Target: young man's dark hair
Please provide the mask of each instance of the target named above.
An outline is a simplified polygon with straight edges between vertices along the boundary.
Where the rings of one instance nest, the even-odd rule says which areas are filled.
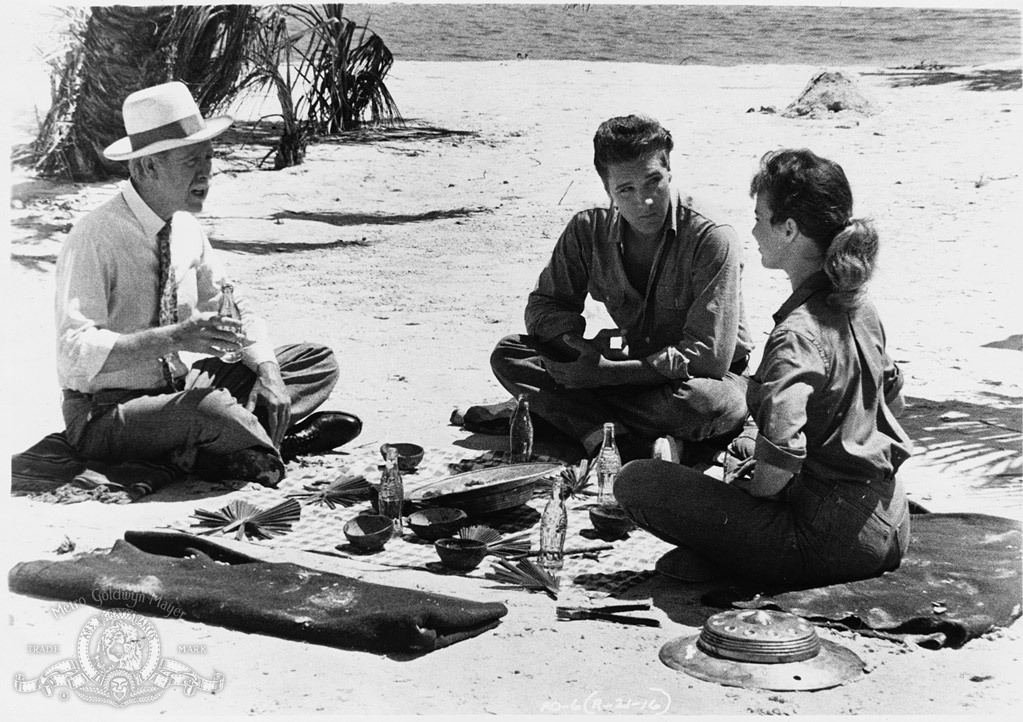
[[[670,131],[662,127],[657,120],[648,116],[633,114],[611,118],[600,125],[593,138],[594,154],[594,164],[599,175],[606,183],[608,166],[614,163],[634,161],[650,153],[659,152],[665,169],[670,170],[669,155],[673,148],[673,141]]]

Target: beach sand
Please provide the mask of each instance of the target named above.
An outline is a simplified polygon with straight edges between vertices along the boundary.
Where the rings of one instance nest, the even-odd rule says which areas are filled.
[[[642,110],[659,118],[674,134],[673,179],[735,226],[745,246],[744,294],[754,340],[761,345],[789,286],[782,274],[763,270],[751,234],[753,206],[746,189],[761,154],[777,147],[808,147],[843,164],[855,192],[857,214],[874,217],[883,239],[882,268],[871,289],[886,325],[889,349],[904,369],[909,410],[904,421],[919,448],[901,472],[913,499],[934,511],[976,511],[1020,518],[1020,177],[1020,91],[971,91],[968,81],[905,85],[905,74],[847,67],[884,110],[875,116],[798,120],[748,110],[789,105],[819,68],[812,66],[698,67],[530,61],[455,63],[398,62],[387,82],[408,123],[406,131],[312,145],[304,165],[277,173],[253,168],[267,148],[237,143],[221,147],[212,193],[202,217],[214,244],[260,301],[278,341],[316,340],[336,349],[343,373],[328,406],[358,413],[366,422],[360,445],[405,438],[429,446],[465,445],[468,433],[447,423],[453,407],[505,399],[489,370],[489,353],[500,336],[521,331],[524,300],[570,215],[607,199],[591,164],[591,134],[609,116]],[[714,715],[765,714],[1000,714],[1020,703],[1019,629],[996,630],[958,650],[935,651],[821,629],[863,657],[870,672],[856,683],[817,693],[775,693],[718,686],[675,672],[657,660],[661,644],[699,631],[678,587],[658,581],[651,588],[660,629],[554,621],[547,598],[425,572],[376,570],[371,566],[307,554],[298,561],[372,580],[508,603],[510,613],[496,630],[417,659],[404,661],[174,621],[158,626],[167,652],[182,644],[205,644],[207,654],[180,658],[201,673],[220,670],[228,681],[222,693],[185,698],[176,690],[132,713],[148,715],[346,714],[510,714],[616,712]],[[69,224],[114,192],[114,184],[61,184],[38,180],[14,169],[10,268],[5,285],[7,305],[6,448],[16,452],[61,426],[52,337],[53,263]],[[6,501],[8,562],[47,557],[67,535],[82,550],[107,547],[127,529],[148,528],[184,517],[196,504],[170,495],[130,506],[50,505],[17,497]],[[10,620],[3,675],[35,675],[57,658],[27,654],[28,644],[60,643],[63,657],[72,656],[74,635],[95,610],[83,607],[58,618],[52,602],[8,595]],[[95,712],[92,706],[12,692],[8,684],[4,705],[25,715]],[[242,119],[273,111],[247,104]],[[601,309],[591,308],[591,329],[601,328]]]

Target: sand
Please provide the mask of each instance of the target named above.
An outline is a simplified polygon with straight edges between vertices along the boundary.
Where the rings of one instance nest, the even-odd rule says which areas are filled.
[[[753,205],[745,190],[761,153],[782,146],[808,147],[843,164],[856,194],[858,214],[874,217],[883,237],[883,266],[872,287],[893,353],[907,374],[908,427],[919,448],[902,471],[912,497],[934,511],[978,511],[1020,518],[1020,249],[1018,233],[1020,92],[970,90],[967,82],[904,85],[905,76],[851,67],[882,112],[803,121],[747,110],[787,106],[820,68],[808,65],[724,68],[528,61],[475,63],[398,62],[388,82],[409,129],[354,141],[328,141],[310,147],[305,165],[279,172],[255,169],[266,148],[239,144],[223,147],[203,221],[242,283],[253,288],[279,341],[316,340],[335,348],[344,371],[328,406],[358,413],[366,422],[360,445],[407,438],[428,446],[471,445],[468,433],[447,423],[452,407],[504,399],[487,366],[492,345],[504,334],[521,331],[524,300],[563,226],[576,210],[607,202],[590,160],[591,133],[606,117],[639,110],[657,116],[674,134],[673,174],[678,186],[705,199],[736,227],[747,251],[744,288],[754,340],[762,342],[788,289],[786,278],[762,268],[751,235]],[[187,698],[177,689],[132,710],[134,715],[363,714],[516,714],[609,712],[643,714],[1004,714],[1020,702],[1019,629],[996,630],[958,650],[933,651],[824,630],[821,634],[856,651],[870,672],[854,684],[814,693],[776,693],[717,686],[674,672],[657,660],[662,643],[699,630],[681,589],[663,581],[648,586],[660,629],[554,621],[550,601],[538,595],[483,587],[474,581],[304,555],[301,562],[374,580],[507,603],[511,612],[497,630],[423,657],[404,661],[174,621],[157,621],[167,656],[180,645],[204,645],[205,653],[175,655],[200,673],[223,672],[224,691]],[[10,268],[5,281],[7,426],[3,446],[14,452],[61,427],[52,335],[53,263],[69,224],[114,192],[114,184],[59,184],[14,169]],[[153,527],[188,514],[195,503],[172,495],[133,505],[50,505],[22,498],[7,499],[6,561],[48,557],[67,535],[82,550],[107,547],[127,529]],[[55,613],[53,602],[8,595],[9,624],[3,678],[34,676],[56,660],[73,656],[75,637],[94,609]],[[108,714],[103,706],[16,693],[5,683],[4,704],[28,716]],[[30,644],[59,644],[60,656],[31,654]],[[239,111],[244,120],[272,110],[249,103]],[[16,140],[31,127],[22,113],[13,125]],[[39,84],[21,86],[20,101],[39,96]],[[592,308],[591,329],[600,328],[601,309]]]

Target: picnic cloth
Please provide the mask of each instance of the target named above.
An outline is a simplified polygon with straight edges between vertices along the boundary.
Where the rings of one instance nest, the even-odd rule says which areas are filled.
[[[93,552],[58,561],[41,560],[17,564],[9,573],[9,588],[16,593],[66,600],[79,600],[98,607],[124,607],[132,599],[131,609],[139,613],[167,616],[169,609],[182,618],[242,631],[343,648],[385,653],[426,653],[481,634],[495,627],[508,610],[498,602],[487,603],[366,582],[289,563],[264,562],[191,535],[163,532],[129,532],[107,552]]]
[[[268,539],[248,538],[248,542],[262,547],[294,549],[366,561],[385,566],[418,569],[440,574],[456,573],[484,580],[493,570],[494,557],[487,557],[478,568],[469,572],[451,572],[441,566],[433,543],[420,540],[407,526],[402,538],[390,540],[380,552],[364,553],[349,545],[341,529],[348,520],[371,509],[368,499],[348,507],[330,507],[301,500],[301,516],[288,533]],[[614,594],[653,576],[655,560],[673,547],[644,531],[635,529],[624,539],[609,542],[596,535],[590,523],[587,508],[596,501],[591,493],[567,500],[568,524],[565,546],[566,551],[585,549],[610,543],[614,548],[589,556],[566,556],[559,580],[563,587],[572,586],[596,594]],[[345,475],[363,475],[372,485],[378,483],[383,463],[378,450],[353,450],[352,454],[309,457],[300,465],[289,466],[289,473],[276,490],[251,486],[241,491],[206,501],[197,507],[213,512],[237,498],[262,508],[268,508],[285,500],[288,494],[301,493],[306,487],[319,488]],[[474,454],[465,448],[453,447],[426,447],[423,460],[415,472],[402,474],[406,496],[424,485],[450,475],[509,463],[506,450],[494,450]],[[528,531],[531,549],[539,549],[539,518],[549,494],[548,476],[538,482],[537,496],[522,506],[485,516],[469,518],[468,525],[487,525],[503,535]],[[195,533],[199,528],[190,514],[169,526],[175,530]],[[535,453],[529,461],[558,463],[556,474],[561,472],[560,460]]]
[[[861,634],[888,637],[911,638],[922,646],[957,648],[996,627],[1006,627],[1021,615],[1023,588],[1021,572],[1021,522],[1016,520],[981,514],[959,513],[931,513],[913,515],[909,550],[898,569],[870,579],[803,590],[777,590],[756,595],[755,590],[738,586],[715,590],[705,595],[705,601],[721,606],[781,609],[814,621],[857,631]]]
[[[11,491],[13,495],[30,496],[38,500],[59,503],[73,503],[90,500],[119,504],[131,503],[162,488],[173,481],[185,478],[185,473],[168,465],[143,461],[135,461],[113,464],[82,459],[68,441],[63,431],[48,435],[23,452],[12,456]]]

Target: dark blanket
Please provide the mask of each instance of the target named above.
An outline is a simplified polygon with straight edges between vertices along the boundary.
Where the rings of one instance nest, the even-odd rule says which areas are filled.
[[[1021,615],[1023,588],[1021,572],[1021,522],[1015,520],[981,514],[949,513],[913,515],[910,550],[898,569],[875,578],[813,589],[777,592],[755,596],[754,590],[736,587],[708,594],[707,602],[738,607],[767,607],[780,609],[814,620],[881,636],[908,635],[926,647],[959,647],[995,627],[1006,627]]]
[[[12,456],[11,477],[11,492],[15,495],[30,496],[38,500],[59,503],[72,503],[91,500],[119,504],[130,503],[154,492],[172,482],[186,477],[184,473],[168,464],[138,460],[116,463],[107,463],[82,459],[68,441],[63,432],[56,432],[48,435],[23,452]]]
[[[508,610],[502,603],[487,603],[369,583],[292,564],[263,562],[193,535],[171,532],[129,532],[108,552],[94,552],[59,561],[36,561],[17,564],[9,573],[9,589],[22,594],[88,603],[93,606],[127,608],[143,614],[178,617],[244,631],[343,648],[392,653],[425,653],[477,635],[496,626]]]

